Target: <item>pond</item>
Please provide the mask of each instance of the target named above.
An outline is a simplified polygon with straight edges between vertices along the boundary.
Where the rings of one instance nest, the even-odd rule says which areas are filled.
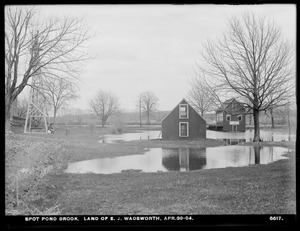
[[[210,169],[232,167],[241,167],[256,164],[267,164],[282,159],[288,159],[284,156],[288,151],[288,149],[279,147],[227,146],[222,147],[202,148],[151,148],[145,149],[145,153],[136,155],[123,156],[112,158],[103,158],[70,163],[65,172],[68,173],[87,173],[106,174],[119,173],[125,171],[162,172],[175,171],[190,171],[204,169]]]
[[[244,132],[227,132],[215,131],[207,130],[207,138],[213,139],[234,140],[236,140],[234,141],[240,140],[240,142],[248,142],[253,140],[254,134],[254,129],[248,129]],[[295,134],[288,135],[288,131],[281,129],[282,130],[262,129],[260,131],[260,136],[263,141],[295,141],[296,137]]]
[[[162,132],[153,130],[149,131],[145,130],[141,130],[140,132],[128,133],[117,134],[111,135],[106,135],[102,136],[99,142],[102,143],[121,143],[134,140],[139,140],[154,139],[158,139],[161,134],[160,133]]]
[[[107,135],[100,137],[99,143],[121,143],[134,140],[159,139],[161,139],[161,131],[156,131],[150,130],[152,131],[141,130],[140,132],[132,133],[126,133],[114,135]],[[245,132],[224,132],[207,130],[207,139],[216,139],[225,141],[229,145],[234,145],[239,143],[251,141],[254,135],[254,129],[250,129]],[[287,140],[295,141],[296,137],[294,134],[289,136],[288,131],[280,130],[260,130],[260,134],[263,141],[289,141]]]

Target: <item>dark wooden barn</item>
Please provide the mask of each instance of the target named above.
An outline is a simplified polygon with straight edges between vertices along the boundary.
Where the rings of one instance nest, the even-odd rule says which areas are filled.
[[[189,105],[185,99],[183,99],[162,121],[162,140],[193,140],[201,138],[206,138],[206,121]]]
[[[246,111],[242,104],[239,102],[234,98],[231,99],[227,100],[222,104],[222,105],[220,109],[216,110],[216,126],[210,126],[209,129],[222,131],[227,132],[245,132],[246,128],[245,117]]]

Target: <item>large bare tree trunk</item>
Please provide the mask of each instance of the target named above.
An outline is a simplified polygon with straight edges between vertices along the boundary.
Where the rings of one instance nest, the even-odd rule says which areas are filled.
[[[260,140],[260,133],[259,118],[259,110],[253,110],[254,127],[254,137],[253,142],[259,142]]]
[[[271,122],[271,128],[274,128],[275,127],[274,122],[273,108],[271,106],[270,110]]]

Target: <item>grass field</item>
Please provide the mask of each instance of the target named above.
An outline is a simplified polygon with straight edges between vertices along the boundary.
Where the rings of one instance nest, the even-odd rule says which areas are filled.
[[[223,141],[211,140],[204,140],[184,142],[153,140],[132,141],[119,144],[104,144],[98,142],[100,136],[115,132],[110,128],[86,128],[72,127],[66,134],[66,128],[58,128],[54,134],[46,135],[39,135],[11,134],[6,136],[6,140],[10,140],[9,144],[18,147],[23,147],[21,143],[25,140],[32,142],[46,142],[49,146],[54,145],[65,161],[63,167],[58,171],[51,172],[43,177],[37,188],[39,198],[29,200],[38,211],[47,211],[44,209],[56,205],[55,213],[63,215],[84,214],[94,215],[99,214],[182,214],[296,214],[295,142],[265,142],[259,145],[288,147],[291,151],[287,155],[291,158],[274,162],[267,165],[254,165],[247,167],[241,167],[192,171],[188,172],[159,172],[155,173],[129,172],[105,175],[101,174],[67,174],[62,172],[68,162],[105,157],[110,157],[143,153],[144,147],[211,147],[224,145]],[[6,157],[10,156],[12,152],[16,154],[22,153],[22,149],[6,149]],[[138,131],[137,127],[126,128],[126,131]],[[30,151],[40,153],[39,145],[36,149]],[[17,168],[22,168],[22,162],[18,163]],[[259,144],[245,143],[250,146]],[[25,211],[17,211],[22,215]],[[50,149],[44,148],[44,152]],[[11,200],[15,199],[12,195]]]

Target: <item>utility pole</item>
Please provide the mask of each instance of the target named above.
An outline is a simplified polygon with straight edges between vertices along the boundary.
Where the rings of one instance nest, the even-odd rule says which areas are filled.
[[[139,115],[140,123],[140,127],[142,127],[141,114],[141,98],[139,98]]]

